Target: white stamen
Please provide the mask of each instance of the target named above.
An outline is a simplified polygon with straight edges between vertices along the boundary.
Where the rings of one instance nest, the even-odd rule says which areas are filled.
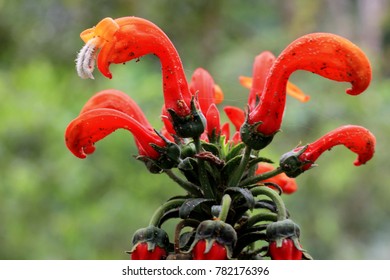
[[[95,66],[96,54],[97,49],[95,43],[96,39],[91,39],[85,44],[78,54],[76,60],[76,69],[79,76],[83,79],[94,79],[93,75],[92,74],[94,70]]]

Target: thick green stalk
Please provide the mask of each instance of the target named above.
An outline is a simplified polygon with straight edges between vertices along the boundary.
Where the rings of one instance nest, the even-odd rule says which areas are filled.
[[[204,193],[204,197],[207,198],[214,198],[214,192],[212,187],[209,181],[206,169],[204,160],[203,160],[199,158],[197,160],[198,164],[199,174],[199,178],[202,189]],[[201,148],[200,139],[199,137],[193,139],[195,144],[196,152],[199,153],[201,152]]]
[[[184,189],[191,194],[197,197],[202,197],[203,195],[203,193],[201,189],[196,185],[190,182],[184,180],[177,176],[173,171],[169,169],[170,170],[164,170],[164,171],[171,179],[177,183]]]
[[[250,159],[252,149],[248,146],[245,146],[244,154],[242,157],[239,165],[232,176],[231,176],[229,181],[228,184],[229,187],[237,187],[245,171],[247,166]]]
[[[246,224],[247,227],[250,227],[254,225],[259,222],[273,222],[277,221],[277,214],[273,213],[261,213],[254,215],[249,218]]]
[[[275,203],[277,210],[277,219],[278,221],[285,220],[287,217],[287,211],[284,203],[282,199],[278,193],[270,188],[265,186],[259,186],[251,189],[253,196],[264,195],[268,197]]]
[[[283,170],[279,167],[275,169],[274,170],[257,175],[247,178],[240,183],[239,186],[242,187],[255,184],[259,182],[273,177],[281,173],[283,173]]]
[[[168,211],[172,209],[180,207],[185,201],[187,199],[181,198],[177,198],[179,199],[173,199],[168,201],[159,207],[154,213],[149,223],[149,225],[158,226],[159,223],[162,216]]]
[[[218,217],[219,220],[225,222],[228,215],[228,214],[230,207],[231,203],[231,199],[230,195],[226,194],[222,197],[221,208],[221,210]]]

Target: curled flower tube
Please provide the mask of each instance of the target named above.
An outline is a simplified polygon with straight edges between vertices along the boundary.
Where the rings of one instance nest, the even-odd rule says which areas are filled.
[[[312,167],[321,154],[337,145],[343,145],[353,152],[358,156],[354,162],[355,167],[364,164],[372,158],[374,154],[376,141],[375,136],[370,131],[363,127],[352,125],[347,125],[338,128],[326,134],[314,142],[305,146],[298,147],[292,151],[282,155],[280,162],[280,166],[287,176],[291,177],[295,177]]]
[[[121,64],[148,54],[155,54],[160,60],[162,68],[163,87],[165,103],[167,110],[173,110],[178,116],[183,117],[190,115],[191,111],[190,106],[192,96],[189,89],[183,68],[181,60],[173,44],[164,32],[158,27],[150,21],[136,17],[124,17],[119,19],[106,18],[100,21],[95,27],[87,29],[80,34],[81,37],[86,44],[80,51],[76,60],[77,71],[80,77],[85,78],[93,78],[92,73],[94,69],[95,58],[97,61],[97,66],[101,73],[108,78],[113,78],[109,68],[110,64]]]
[[[80,158],[85,158],[87,154],[93,153],[95,149],[94,144],[113,132],[117,129],[122,128],[130,131],[133,135],[140,155],[155,159],[160,158],[163,149],[169,146],[167,141],[154,131],[138,104],[126,94],[118,90],[108,89],[97,93],[90,98],[83,107],[78,117],[71,122],[68,126],[65,133],[66,144],[70,151],[76,156]]]
[[[285,107],[286,95],[286,88],[290,75],[297,70],[304,70],[309,71],[335,81],[351,83],[352,87],[346,90],[346,93],[350,95],[357,95],[363,92],[368,86],[371,80],[371,67],[368,59],[361,49],[346,39],[336,35],[327,33],[312,33],[299,38],[286,47],[276,59],[271,68],[264,87],[264,91],[257,106],[249,113],[246,122],[242,128],[242,138],[244,142],[256,149],[260,149],[266,146],[271,142],[274,135],[280,128]]]
[[[145,155],[153,159],[159,159],[160,153],[150,145],[153,144],[160,147],[165,147],[167,144],[157,133],[147,128],[130,116],[124,113],[114,109],[104,108],[94,109],[81,114],[68,125],[65,134],[65,139],[68,149],[76,156],[80,158],[84,158],[89,154],[93,153],[95,149],[94,144],[119,128],[125,129],[131,132],[136,139],[136,143],[142,153],[146,153]]]

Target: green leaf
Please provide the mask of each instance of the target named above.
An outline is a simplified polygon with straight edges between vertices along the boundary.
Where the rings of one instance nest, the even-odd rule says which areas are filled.
[[[206,215],[207,217],[205,218],[210,218],[211,216],[211,210],[210,205],[211,207],[214,203],[215,205],[215,200],[211,199],[199,198],[195,198],[193,199],[189,199],[185,201],[182,205],[179,210],[179,214],[180,218],[185,219],[186,219],[195,214]],[[206,209],[201,206],[205,205],[209,206]]]
[[[258,157],[250,159],[249,163],[248,164],[248,169],[258,163],[263,162],[269,163],[271,164],[275,163],[273,161],[267,158],[261,157]]]
[[[244,143],[240,143],[232,147],[226,156],[226,162],[230,161],[232,159],[237,156],[241,154],[243,149],[245,148],[245,144]]]
[[[179,169],[182,170],[187,170],[185,171],[193,170],[194,168],[194,164],[196,167],[196,163],[197,164],[195,159],[191,158],[186,158],[180,162],[178,166]]]
[[[237,168],[241,161],[242,155],[239,155],[229,160],[222,169],[221,172],[221,179],[222,177],[224,181],[227,182],[229,181],[230,176],[232,176]]]
[[[244,211],[251,210],[254,208],[255,204],[255,200],[253,196],[251,191],[247,189],[238,187],[231,187],[226,189],[224,193],[230,195],[232,199],[232,207],[237,210],[238,209],[240,209]]]
[[[219,148],[214,144],[206,142],[204,142],[202,141],[201,145],[204,150],[210,152],[214,155],[218,157],[220,156]]]

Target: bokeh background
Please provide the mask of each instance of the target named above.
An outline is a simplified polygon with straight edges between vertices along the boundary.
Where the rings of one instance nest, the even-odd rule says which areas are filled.
[[[300,71],[293,74],[291,80],[311,96],[311,101],[303,104],[289,97],[282,129],[272,144],[263,153],[278,162],[280,155],[300,144],[311,142],[332,129],[345,124],[357,124],[368,128],[377,136],[377,151],[374,159],[364,166],[353,167],[355,155],[340,145],[318,159],[319,166],[297,178],[300,190],[285,198],[288,209],[302,230],[301,242],[315,259],[390,259],[390,181],[388,145],[390,137],[390,65],[390,3],[386,0],[299,0],[263,1],[201,0],[197,1],[101,0],[0,0],[0,259],[128,259],[124,251],[130,249],[130,241],[134,230],[146,226],[155,209],[170,196],[182,194],[182,190],[163,175],[150,175],[142,163],[134,159],[137,152],[131,135],[125,131],[118,131],[97,144],[96,153],[83,160],[74,157],[64,145],[64,130],[92,94],[102,89],[113,88],[123,90],[139,103],[154,126],[161,129],[159,113],[163,101],[159,63],[155,57],[147,56],[136,62],[112,66],[113,80],[108,80],[96,71],[94,80],[80,80],[75,72],[74,60],[83,43],[78,36],[81,31],[94,25],[104,17],[140,16],[156,22],[169,36],[179,50],[188,78],[199,65],[206,68],[225,92],[225,104],[244,108],[248,92],[238,84],[238,75],[250,76],[254,57],[263,50],[269,50],[277,54],[294,39],[309,32],[330,32],[342,35],[361,47],[371,60],[374,72],[372,84],[366,92],[356,98],[342,93],[350,85],[330,81],[307,72]]]

